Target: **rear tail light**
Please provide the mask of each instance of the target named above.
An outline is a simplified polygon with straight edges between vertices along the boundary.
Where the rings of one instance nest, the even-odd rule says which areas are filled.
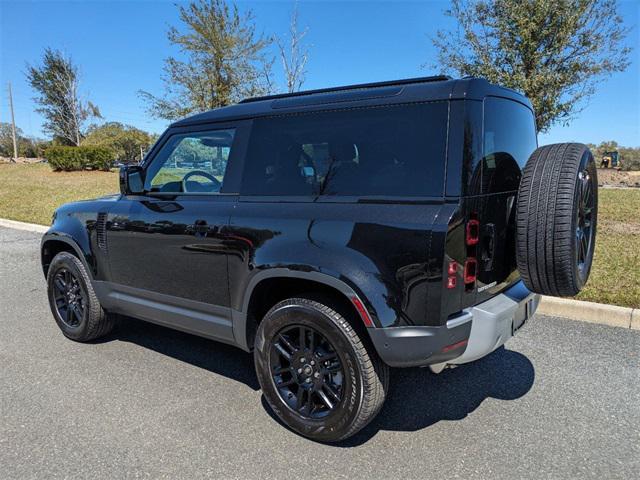
[[[470,217],[466,224],[465,234],[466,252],[466,260],[463,267],[463,279],[466,291],[472,291],[474,288],[476,283],[478,272],[477,250],[480,236],[480,224],[477,212],[471,212]]]
[[[465,285],[469,286],[470,284],[471,286],[476,282],[477,276],[478,264],[477,259],[473,257],[469,257],[465,262],[464,267],[464,271],[463,276]]]
[[[448,265],[448,275],[455,275],[457,272],[457,262],[455,261],[450,261]]]
[[[458,265],[456,261],[449,261],[447,268],[447,275],[448,273],[447,282],[447,289],[454,289],[457,284],[457,267]]]
[[[479,240],[480,225],[478,219],[470,219],[466,226],[466,242],[467,246],[472,246],[477,244]]]

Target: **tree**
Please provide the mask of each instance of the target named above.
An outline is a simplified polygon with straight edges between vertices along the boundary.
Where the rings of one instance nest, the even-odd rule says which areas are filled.
[[[13,146],[12,127],[11,123],[0,122],[0,157],[13,157]],[[20,128],[16,126],[16,141],[19,148],[22,138],[22,132]]]
[[[433,41],[438,51],[439,64],[446,72],[481,77],[498,84],[524,92],[532,102],[535,110],[538,131],[546,131],[555,123],[567,124],[582,109],[583,101],[594,93],[597,84],[615,72],[623,71],[629,64],[630,49],[623,44],[628,31],[617,11],[616,0],[453,0],[451,9],[445,14],[458,20],[459,26],[453,31],[439,31]]]
[[[298,30],[298,10],[296,1],[290,20],[289,36],[288,41],[289,45],[287,46],[284,40],[279,38],[277,41],[279,52],[286,78],[287,86],[287,91],[291,93],[299,90],[306,79],[306,72],[305,68],[309,57],[308,49],[301,43],[308,32],[308,27],[301,31]]]
[[[185,60],[170,57],[165,60],[164,73],[165,94],[158,98],[145,90],[138,93],[149,103],[149,112],[156,117],[171,120],[192,114],[228,105],[247,97],[268,93],[270,86],[269,77],[272,61],[268,61],[263,51],[272,40],[256,33],[252,12],[248,11],[241,16],[236,5],[229,6],[224,0],[197,0],[179,8],[180,18],[186,28],[183,32],[172,26],[167,33],[169,41],[180,48]]]
[[[85,102],[80,99],[78,91],[79,81],[78,70],[70,58],[64,56],[61,52],[47,48],[44,53],[42,65],[38,67],[28,65],[27,78],[32,87],[39,95],[34,99],[40,107],[35,110],[45,116],[44,131],[70,145],[80,145],[83,134],[83,127],[86,121],[91,117],[101,118],[99,109],[89,101]]]
[[[108,122],[101,125],[91,125],[88,129],[82,144],[106,147],[110,149],[114,152],[116,161],[126,163],[138,161],[142,159],[143,154],[156,140],[155,136],[132,126],[126,125],[116,122]]]
[[[43,140],[24,136],[22,130],[16,126],[16,140],[19,157],[33,158],[42,156],[45,148],[48,146],[48,142]],[[0,122],[0,157],[13,157],[13,150],[12,127],[10,123]]]

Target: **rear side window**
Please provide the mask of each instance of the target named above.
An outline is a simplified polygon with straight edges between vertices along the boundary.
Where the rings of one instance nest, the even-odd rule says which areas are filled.
[[[537,140],[534,116],[531,110],[516,101],[493,97],[487,97],[484,101],[483,165],[482,166],[482,193],[493,193],[518,189],[521,172],[530,156],[537,147]]]
[[[246,158],[241,191],[242,195],[293,196],[343,195],[351,196],[442,196],[445,164],[448,107],[447,102],[430,103],[292,115],[259,119],[254,121]]]

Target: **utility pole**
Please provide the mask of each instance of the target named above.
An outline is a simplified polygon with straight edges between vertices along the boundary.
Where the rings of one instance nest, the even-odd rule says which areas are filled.
[[[11,84],[9,81],[8,86],[9,102],[10,106],[12,125],[13,148],[14,152],[13,162],[16,162],[18,157],[17,149],[16,134],[15,120],[14,115],[13,101],[12,96]]]

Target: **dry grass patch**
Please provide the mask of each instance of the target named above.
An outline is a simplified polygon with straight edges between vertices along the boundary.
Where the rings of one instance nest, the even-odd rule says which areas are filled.
[[[47,164],[0,164],[0,218],[4,218],[45,225],[50,224],[53,211],[63,203],[84,199],[93,198],[119,191],[118,176],[116,172],[83,171],[79,172],[53,172]]]

